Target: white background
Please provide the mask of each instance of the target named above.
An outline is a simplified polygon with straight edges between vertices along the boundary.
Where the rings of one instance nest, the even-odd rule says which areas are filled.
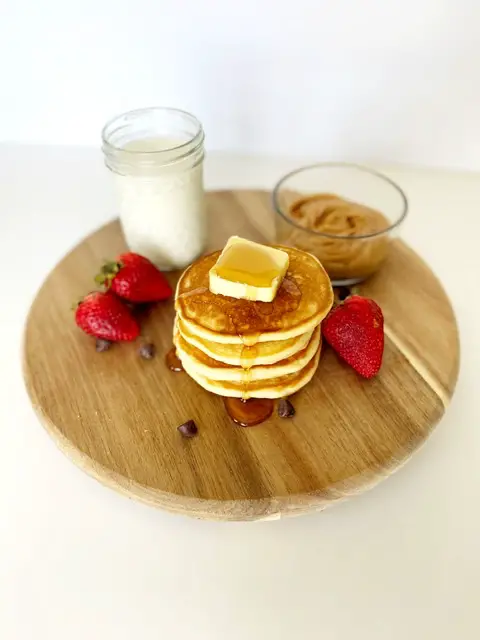
[[[71,0],[3,0],[0,24],[0,140],[60,144],[98,145],[101,126],[107,118],[127,109],[156,104],[176,106],[193,111],[205,124],[208,148],[268,154],[401,162],[480,169],[480,2],[474,0]]]

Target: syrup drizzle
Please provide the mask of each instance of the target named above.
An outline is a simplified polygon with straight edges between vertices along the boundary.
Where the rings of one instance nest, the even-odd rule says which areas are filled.
[[[287,275],[283,280],[281,286],[294,300],[294,307],[290,310],[296,310],[300,302],[302,295],[301,291],[296,281],[293,277]]]
[[[243,344],[240,356],[240,363],[241,367],[245,370],[249,370],[255,363],[256,357],[257,359],[258,350],[256,345],[249,346]]]
[[[279,326],[283,315],[298,310],[302,297],[302,291],[294,276],[287,274],[283,280],[275,299],[271,302],[241,300],[221,295],[210,295],[208,287],[198,287],[184,292],[177,297],[182,298],[190,298],[188,304],[201,307],[195,311],[200,315],[204,308],[214,307],[217,313],[223,315],[225,319],[224,329],[232,329],[240,336],[248,332],[256,331],[261,332],[271,330]],[[273,324],[269,318],[269,316],[273,316]],[[280,323],[275,322],[277,317]]]
[[[249,388],[252,377],[251,369],[255,362],[258,351],[256,347],[261,333],[257,332],[252,334],[244,335],[239,334],[243,344],[240,357],[241,367],[243,368],[242,381],[243,388],[242,393],[242,399],[245,400],[249,398]]]
[[[171,371],[176,373],[184,371],[181,361],[177,356],[175,347],[172,347],[167,353],[165,357],[166,364]]]
[[[267,316],[272,314],[274,310],[274,304],[271,302],[256,302],[255,305],[255,310],[258,315],[263,316]]]
[[[253,347],[258,343],[261,333],[259,332],[255,332],[257,333],[247,334],[245,335],[239,334],[240,339],[241,337],[242,342],[245,347]]]

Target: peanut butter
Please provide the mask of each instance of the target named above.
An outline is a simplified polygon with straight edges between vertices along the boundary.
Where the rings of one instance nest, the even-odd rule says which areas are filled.
[[[386,258],[388,251],[389,238],[387,233],[383,233],[390,225],[388,220],[381,212],[342,198],[334,194],[325,193],[312,195],[295,200],[290,206],[289,215],[296,224],[308,230],[324,234],[329,234],[336,237],[331,237],[304,232],[289,225],[281,229],[279,242],[290,244],[311,253],[319,258],[331,278],[335,280],[356,278],[362,279],[375,272]],[[377,233],[381,235],[365,238],[355,237]]]

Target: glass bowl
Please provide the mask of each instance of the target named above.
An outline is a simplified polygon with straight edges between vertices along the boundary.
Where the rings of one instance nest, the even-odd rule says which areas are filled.
[[[345,163],[321,163],[303,167],[287,174],[276,184],[272,196],[276,222],[276,239],[278,244],[297,247],[314,255],[320,260],[328,273],[334,286],[349,286],[359,283],[377,271],[388,256],[391,241],[395,236],[408,211],[408,200],[401,188],[387,177],[366,167]]]

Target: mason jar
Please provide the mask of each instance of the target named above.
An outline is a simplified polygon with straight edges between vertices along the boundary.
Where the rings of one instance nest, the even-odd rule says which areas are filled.
[[[204,134],[201,123],[190,113],[174,108],[154,107],[131,111],[114,118],[107,123],[102,132],[102,148],[106,165],[112,173],[120,219],[126,241],[130,250],[148,258],[162,270],[170,270],[186,267],[204,251],[207,237],[205,202],[203,182]]]

